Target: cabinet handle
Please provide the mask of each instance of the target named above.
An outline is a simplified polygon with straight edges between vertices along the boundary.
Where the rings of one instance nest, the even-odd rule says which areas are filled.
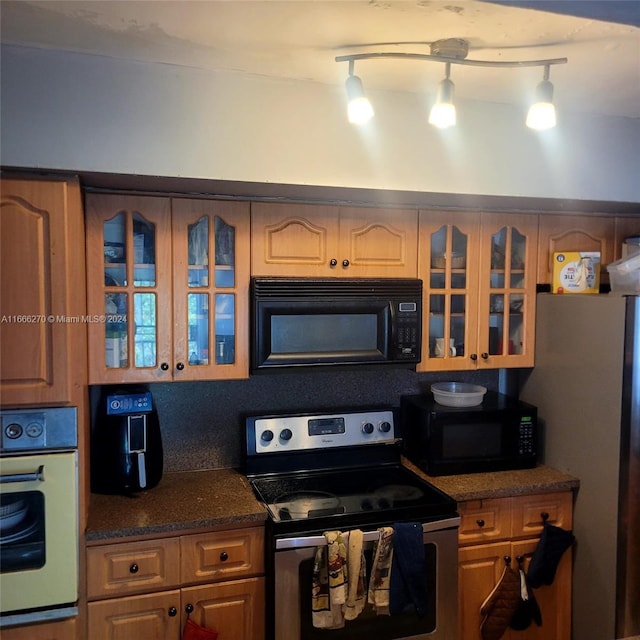
[[[134,563],[130,566],[129,570],[131,574],[136,574],[139,570],[139,566],[135,563]]]
[[[477,354],[474,353],[470,355],[470,358],[472,361],[476,361],[477,359]]]
[[[489,354],[485,352],[481,354],[481,358],[485,360],[487,360],[489,356]]]
[[[337,259],[333,258],[331,258],[329,263],[331,267],[333,267],[337,266]]]
[[[347,268],[348,267],[350,263],[348,259],[344,259],[342,262],[342,266],[345,268]]]
[[[190,603],[188,603],[185,607],[185,611],[187,614],[191,614],[194,610],[194,606]]]
[[[226,551],[222,551],[220,554],[220,560],[224,562],[228,560],[229,556],[227,552]]]
[[[485,525],[485,521],[482,519],[478,519],[476,522],[478,526],[478,527],[483,528]]]
[[[549,513],[545,512],[541,512],[540,516],[544,524],[549,518]]]
[[[162,371],[166,371],[170,368],[169,367],[168,363],[164,362],[162,363],[161,363],[160,367]]]
[[[182,371],[184,368],[184,363],[180,362],[178,362],[176,366],[176,368],[178,371]]]
[[[177,608],[172,606],[173,607],[170,607],[168,611],[168,615],[171,617],[175,617],[177,614]]]

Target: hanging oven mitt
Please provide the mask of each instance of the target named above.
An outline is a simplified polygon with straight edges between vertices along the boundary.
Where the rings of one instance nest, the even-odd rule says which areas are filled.
[[[502,576],[492,591],[481,606],[480,612],[483,617],[480,627],[481,636],[483,640],[499,640],[503,635],[521,601],[521,589],[519,576],[510,566],[511,558],[505,555],[505,566]]]
[[[542,584],[551,585],[554,579],[558,564],[563,553],[572,545],[575,538],[572,533],[561,528],[550,524],[545,520],[542,534],[539,542],[534,552],[529,566],[527,575],[530,586],[534,588],[539,588]]]
[[[539,607],[532,590],[529,585],[527,577],[523,569],[523,556],[517,556],[518,566],[518,571],[520,582],[521,601],[512,617],[509,625],[512,629],[519,630],[527,629],[533,620],[538,626],[542,626],[542,619]]]
[[[218,631],[208,629],[199,625],[189,618],[188,617],[182,635],[182,640],[217,640],[218,636]]]

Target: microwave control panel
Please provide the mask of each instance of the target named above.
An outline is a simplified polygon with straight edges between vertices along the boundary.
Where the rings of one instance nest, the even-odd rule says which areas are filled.
[[[421,327],[420,309],[416,302],[412,301],[410,302],[397,302],[396,305],[395,321],[396,329],[393,341],[393,345],[394,357],[400,360],[405,359],[411,360],[419,358]]]
[[[535,456],[536,452],[534,425],[532,417],[527,416],[521,418],[519,427],[518,450],[518,455],[523,456]]]

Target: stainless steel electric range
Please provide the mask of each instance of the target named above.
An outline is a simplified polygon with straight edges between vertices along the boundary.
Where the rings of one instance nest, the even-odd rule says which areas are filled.
[[[378,640],[399,640],[403,638],[441,640],[457,637],[457,529],[460,521],[454,500],[402,465],[394,408],[384,407],[341,411],[254,416],[246,417],[246,472],[255,493],[268,510],[267,535],[267,577],[270,582],[267,625],[269,640],[311,640],[330,638],[337,640],[374,637]],[[378,528],[401,522],[415,522],[422,526],[428,589],[427,613],[420,618],[414,613],[378,616],[369,606],[354,620],[348,621],[342,629],[316,629],[312,624],[311,599],[313,563],[317,547],[326,544],[325,531],[363,530],[367,566],[372,560],[372,548],[379,535]]]

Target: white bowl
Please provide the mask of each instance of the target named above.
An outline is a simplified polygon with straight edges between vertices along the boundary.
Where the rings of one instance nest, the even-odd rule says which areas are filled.
[[[434,396],[436,402],[445,406],[456,407],[470,407],[480,405],[487,390],[485,387],[468,383],[454,382],[443,382],[431,384],[431,390]]]

